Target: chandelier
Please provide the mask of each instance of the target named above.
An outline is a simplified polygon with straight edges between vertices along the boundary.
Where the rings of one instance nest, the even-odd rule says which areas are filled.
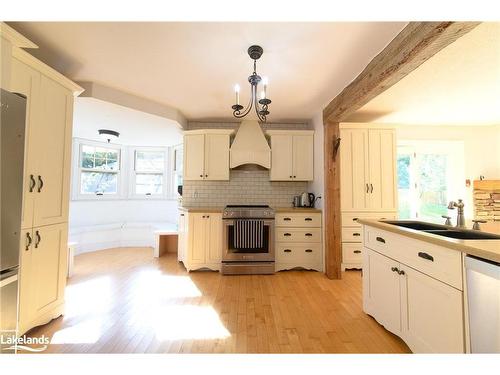
[[[233,110],[233,116],[237,118],[244,118],[251,110],[253,106],[260,122],[266,122],[266,119],[269,114],[268,107],[271,102],[271,100],[267,98],[267,88],[268,82],[267,78],[261,78],[256,71],[256,63],[263,53],[262,47],[255,45],[253,45],[248,48],[248,54],[254,61],[254,66],[253,73],[247,78],[251,86],[251,97],[246,109],[240,104],[240,99],[239,95],[240,91],[240,87],[237,83],[234,88],[236,97],[236,103],[231,107]],[[263,85],[263,89],[260,95],[260,100],[257,95],[258,85],[262,81]]]

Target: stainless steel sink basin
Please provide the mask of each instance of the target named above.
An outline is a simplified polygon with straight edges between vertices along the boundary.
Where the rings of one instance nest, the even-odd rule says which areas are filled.
[[[384,220],[382,222],[393,225],[420,231],[440,236],[451,238],[467,240],[500,240],[500,235],[473,230],[463,229],[437,224],[418,221],[405,220],[401,221],[393,220],[394,221]]]
[[[411,229],[423,231],[430,230],[446,230],[446,226],[437,224],[415,221],[388,221],[384,220],[383,222],[385,223],[394,225]]]
[[[445,230],[423,230],[423,232],[429,233],[441,236],[458,239],[469,240],[500,240],[500,236],[498,235],[487,233],[477,231],[461,230],[455,230],[451,229],[449,230],[443,229]]]

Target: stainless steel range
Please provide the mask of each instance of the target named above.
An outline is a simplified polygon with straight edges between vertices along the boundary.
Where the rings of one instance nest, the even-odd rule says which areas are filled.
[[[266,205],[227,205],[223,212],[223,235],[222,274],[273,274],[275,271],[274,228],[274,218],[275,214],[273,209]]]

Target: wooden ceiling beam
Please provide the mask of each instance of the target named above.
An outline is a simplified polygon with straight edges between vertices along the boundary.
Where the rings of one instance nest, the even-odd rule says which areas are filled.
[[[323,122],[337,123],[343,121],[350,115],[374,98],[395,84],[427,60],[447,46],[476,27],[481,22],[410,22],[366,67],[357,78],[353,81],[338,95],[331,101],[323,111]]]

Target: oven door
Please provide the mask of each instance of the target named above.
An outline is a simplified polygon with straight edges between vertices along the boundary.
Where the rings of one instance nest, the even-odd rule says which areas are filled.
[[[235,240],[236,220],[228,219],[223,221],[223,242],[224,242],[222,258],[222,262],[256,262],[263,261],[267,262],[275,260],[274,241],[274,220],[263,220],[263,235],[261,246],[249,248],[235,246]]]

